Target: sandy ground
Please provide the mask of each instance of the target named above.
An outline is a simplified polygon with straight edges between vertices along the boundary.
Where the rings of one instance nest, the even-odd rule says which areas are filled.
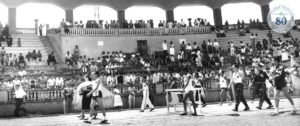
[[[179,114],[183,112],[182,106],[178,106],[176,113],[173,108],[173,106],[168,113],[166,107],[162,107],[156,108],[153,112],[149,112],[147,109],[144,113],[140,113],[138,109],[134,110],[112,111],[107,112],[107,117],[109,121],[109,124],[100,124],[102,125],[121,126],[125,125],[144,126],[167,126],[171,125],[180,126],[185,125],[194,126],[192,125],[203,126],[209,125],[218,126],[263,126],[267,125],[274,126],[300,126],[300,114],[294,115],[289,114],[292,109],[290,103],[285,99],[280,100],[280,108],[281,114],[278,116],[272,116],[268,115],[275,109],[266,109],[267,105],[265,102],[262,110],[258,110],[255,108],[258,104],[258,100],[253,103],[248,102],[251,110],[246,112],[242,111],[236,112],[232,112],[233,105],[228,105],[228,103],[223,104],[223,106],[219,106],[218,104],[210,104],[204,108],[198,108],[198,112],[199,116],[180,116]],[[100,125],[99,123],[102,117],[103,116],[99,116],[99,119],[93,120],[93,124],[86,124],[82,122],[84,121],[78,119],[78,113],[74,114],[62,115],[39,116],[37,115],[18,118],[5,118],[0,119],[0,125],[3,126],[70,126],[77,126]],[[297,113],[300,113],[300,98],[294,98],[295,105],[298,111]],[[241,110],[245,107],[241,104],[239,109]],[[271,103],[274,103],[273,99]]]

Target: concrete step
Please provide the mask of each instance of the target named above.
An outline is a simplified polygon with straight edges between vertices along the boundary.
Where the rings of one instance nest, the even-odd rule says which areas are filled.
[[[38,37],[14,37],[13,40],[13,41],[17,41],[18,39],[19,38],[20,38],[21,42],[23,40],[40,40],[40,38]]]
[[[42,46],[38,46],[36,47],[10,47],[4,48],[7,50],[43,50],[46,48]]]
[[[18,55],[19,55],[21,52],[23,56],[27,56],[25,55],[30,51],[27,50],[25,51],[6,51],[7,54],[11,54],[10,53]],[[48,57],[48,53],[44,52],[46,51],[41,51],[42,57],[43,58],[47,58]],[[32,52],[31,50],[30,52]]]
[[[43,47],[43,44],[39,45],[40,44],[35,44],[33,45],[21,45],[21,47]],[[2,47],[8,48],[15,47],[21,48],[17,46],[19,45],[15,44],[11,44],[13,45],[10,47],[8,47],[6,43],[1,45],[3,46]]]
[[[42,42],[40,41],[22,41],[21,44],[23,45],[26,44],[24,45],[33,44],[42,44]],[[16,44],[17,44],[17,41],[14,41],[11,43]],[[7,42],[0,42],[3,44],[7,44]]]
[[[28,38],[39,38],[39,36],[38,35],[28,34],[13,34],[10,36],[14,37],[18,37],[23,38],[21,37]]]

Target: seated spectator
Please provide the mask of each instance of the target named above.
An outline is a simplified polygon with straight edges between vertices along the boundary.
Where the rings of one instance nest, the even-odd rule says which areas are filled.
[[[2,61],[4,61],[4,65],[8,66],[9,64],[9,54],[7,54],[4,56],[4,60]]]
[[[239,36],[245,36],[246,32],[244,29],[240,29],[239,34]]]
[[[287,38],[292,37],[291,33],[292,32],[288,31],[282,35],[285,37],[283,38]]]
[[[53,75],[51,76],[50,77],[47,81],[47,88],[50,89],[54,89],[55,85],[55,82],[56,80]]]
[[[56,64],[56,60],[54,54],[54,52],[52,52],[52,53],[48,55],[48,59],[47,60],[48,66],[52,64],[54,64],[52,65]]]
[[[70,31],[67,25],[64,27],[64,32],[65,34],[69,34]]]
[[[6,56],[6,50],[3,46],[2,49],[0,51],[0,59],[1,57],[0,61],[1,59],[1,64],[3,65],[5,54]]]
[[[10,47],[12,46],[13,42],[13,38],[11,37],[10,36],[7,40],[7,46]]]
[[[220,37],[226,37],[225,30],[221,29],[220,32]]]
[[[19,64],[19,68],[23,69],[22,68],[25,66],[25,59],[23,55],[21,54],[23,53],[20,53],[18,58]]]
[[[72,63],[71,59],[71,55],[68,50],[67,53],[65,57],[65,63],[67,66],[71,65],[71,61]]]
[[[16,54],[14,54],[12,58],[13,67],[14,66],[16,66],[18,62],[18,58]]]
[[[77,61],[80,55],[80,51],[78,45],[75,45],[75,47],[73,51],[73,52],[75,55]]]
[[[32,60],[35,61],[37,60],[37,54],[35,50],[33,50],[33,52],[31,54]]]
[[[98,71],[98,67],[96,63],[95,62],[91,62],[90,71],[91,72],[93,72]]]
[[[8,64],[9,66],[13,66],[14,62],[13,64],[14,60],[13,62],[13,57],[12,53],[10,53],[8,59]]]
[[[84,25],[82,21],[80,21],[78,25],[78,28],[84,28]]]
[[[63,88],[64,84],[64,79],[61,77],[57,76],[55,79],[55,87],[59,89]]]
[[[41,62],[42,60],[42,55],[40,51],[40,49],[37,54],[38,61]]]
[[[31,52],[28,52],[25,57],[27,62],[31,62],[30,61],[32,58]]]

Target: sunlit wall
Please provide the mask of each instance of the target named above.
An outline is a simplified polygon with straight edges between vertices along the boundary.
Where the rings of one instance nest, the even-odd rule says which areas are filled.
[[[5,26],[6,23],[7,25],[8,19],[8,8],[4,5],[0,3],[0,21],[3,26]]]
[[[181,21],[182,18],[187,24],[187,18],[192,18],[192,21],[194,21],[194,19],[199,18],[206,19],[212,26],[214,23],[213,15],[213,11],[210,7],[204,6],[179,6],[174,9],[174,20]]]
[[[51,28],[55,28],[59,26],[61,20],[65,18],[65,13],[64,9],[52,4],[31,3],[26,3],[28,4],[24,4],[17,7],[17,24],[16,24],[18,28],[34,28],[34,19],[39,19],[39,24],[49,24],[50,29]]]
[[[158,27],[158,24],[160,20],[166,20],[166,11],[158,7],[148,6],[134,6],[125,10],[125,19],[129,21],[132,20],[134,23],[136,19],[137,20],[148,20],[152,19],[154,24],[154,27]]]
[[[226,4],[221,7],[223,23],[224,24],[226,20],[227,20],[229,24],[236,24],[237,22],[237,20],[244,20],[245,23],[249,23],[250,19],[260,19],[258,20],[262,21],[261,7],[257,4],[253,3],[236,3],[234,4]]]
[[[87,21],[88,20],[97,20],[95,21],[101,20],[108,21],[113,20],[117,20],[117,11],[109,7],[105,6],[88,5],[85,5],[75,8],[73,12],[74,16],[74,21],[80,22],[78,21],[83,21],[84,25]]]

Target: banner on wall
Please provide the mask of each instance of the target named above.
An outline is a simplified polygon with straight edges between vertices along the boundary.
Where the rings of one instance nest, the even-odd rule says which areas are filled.
[[[179,44],[182,44],[184,41],[186,44],[186,39],[179,39]]]
[[[102,41],[98,41],[98,46],[103,46],[104,44],[104,42]]]

